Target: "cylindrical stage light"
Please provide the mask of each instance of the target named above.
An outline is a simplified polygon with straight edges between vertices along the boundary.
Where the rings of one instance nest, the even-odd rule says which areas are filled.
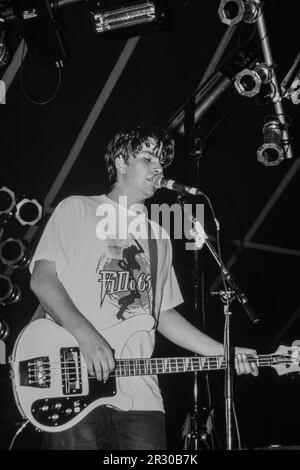
[[[264,140],[263,144],[257,151],[257,160],[266,166],[275,166],[279,164],[284,158],[285,154],[283,146],[283,126],[278,120],[274,119],[266,123],[263,128]]]
[[[16,206],[16,212],[15,216],[18,221],[23,225],[35,225],[42,217],[42,208],[40,204],[34,199],[31,200],[27,198],[23,198]]]
[[[7,187],[4,186],[0,188],[0,214],[6,213],[10,213],[14,207],[16,203],[14,192],[7,188]]]
[[[144,1],[144,2],[126,5],[124,2],[118,7],[107,8],[102,11],[94,12],[92,14],[95,22],[96,32],[100,33],[108,31],[118,30],[126,27],[140,25],[146,23],[152,22],[156,20],[156,11],[154,2],[150,1]]]
[[[240,95],[251,98],[259,93],[261,88],[261,85],[269,83],[272,79],[272,68],[267,65],[262,63],[256,65],[254,69],[245,69],[236,75],[234,85]]]
[[[21,296],[21,291],[20,287],[16,284],[15,285],[8,275],[0,274],[0,304],[5,305],[15,303],[19,301]]]
[[[31,257],[31,252],[24,244],[20,239],[9,238],[0,243],[0,259],[4,264],[18,268],[25,268],[29,264]]]
[[[255,1],[251,0],[221,0],[218,11],[219,17],[222,22],[228,26],[232,26],[237,24],[241,21],[248,23],[252,23],[256,22],[258,18],[261,11],[261,7]]]

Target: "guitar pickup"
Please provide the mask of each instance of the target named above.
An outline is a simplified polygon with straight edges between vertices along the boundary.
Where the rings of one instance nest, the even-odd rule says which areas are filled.
[[[62,380],[62,384],[63,394],[66,395],[78,394],[82,393],[82,381],[81,362],[80,351],[78,347],[71,347],[67,348],[61,348],[60,351],[61,366]]]

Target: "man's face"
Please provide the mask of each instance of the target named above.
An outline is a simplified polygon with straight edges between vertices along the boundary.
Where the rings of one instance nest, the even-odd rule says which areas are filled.
[[[143,144],[141,150],[134,156],[130,156],[127,163],[125,166],[125,172],[123,176],[123,182],[126,186],[126,189],[139,200],[144,200],[153,196],[156,190],[153,185],[152,179],[154,175],[163,173],[162,167],[155,151],[156,143],[153,139],[149,139],[149,141]]]

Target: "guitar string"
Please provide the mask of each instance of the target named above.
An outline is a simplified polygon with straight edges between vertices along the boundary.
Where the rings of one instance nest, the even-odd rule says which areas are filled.
[[[115,369],[115,373],[121,376],[136,375],[153,375],[167,373],[173,373],[192,372],[197,369],[191,365],[171,366],[153,366],[127,365],[119,366]],[[87,370],[87,367],[83,365],[79,367],[73,366],[68,368],[67,370],[62,367],[50,367],[46,371],[38,367],[31,367],[28,371],[29,375],[30,374],[36,375],[46,373],[55,374],[55,373],[59,374],[63,377],[68,376],[71,374],[77,374]],[[225,363],[223,362],[222,364],[213,366],[203,366],[197,370],[203,371],[216,370],[225,368]],[[261,367],[273,365],[280,364],[280,363],[272,361],[261,362],[257,365]]]
[[[191,362],[206,362],[211,363],[218,362],[222,359],[224,362],[224,356],[219,356],[203,357],[199,357],[176,358],[170,357],[172,358],[135,358],[121,359],[123,358],[116,359],[116,362],[121,365],[122,364],[126,364],[126,366],[128,362],[133,362],[137,361],[140,363],[144,363],[152,362],[156,364],[158,362],[162,363],[165,362],[173,362],[177,363],[184,362],[182,363]],[[282,359],[291,359],[291,356],[277,355],[260,355],[258,359],[253,356],[248,355],[247,359],[253,362],[260,362],[264,360]],[[28,364],[38,367],[39,365],[29,361],[40,361],[43,363],[40,365],[51,364],[68,364],[75,360],[69,361],[54,361],[50,362],[39,359],[32,359],[28,360]],[[85,363],[82,361],[83,365]]]
[[[216,367],[220,367],[221,355],[219,360],[215,358],[210,360],[199,358],[192,358],[176,360],[174,358],[162,360],[148,359],[116,359],[116,368],[159,368],[176,368],[201,366],[203,368]],[[60,369],[61,367],[65,367],[77,369],[79,367],[70,361],[50,362],[49,361],[38,364],[28,361],[28,367],[38,369],[42,367],[49,366],[53,369],[55,369],[54,365]],[[258,365],[260,365],[265,361],[272,363],[276,363],[277,361],[296,362],[293,357],[280,355],[271,357],[266,355],[267,356],[261,356],[257,359],[253,357],[249,358],[250,362],[254,362]],[[81,368],[86,368],[86,363],[82,361],[82,363],[78,366]],[[222,363],[224,362],[224,358],[222,356]]]
[[[43,378],[32,380],[31,379],[29,385],[36,384],[40,385],[42,380],[43,385],[51,384],[51,378],[53,378],[53,375],[57,375],[61,378],[69,383],[75,383],[76,379],[70,377],[70,373],[64,373],[60,374],[60,373],[55,374],[50,369],[50,378],[46,378],[44,381]],[[155,375],[161,373],[168,374],[166,373],[183,372],[189,372],[188,370],[180,371],[169,370],[169,371],[164,370],[160,372],[160,371],[153,373],[149,373],[149,371],[144,371],[138,374],[137,373],[133,374],[127,371],[127,373],[120,371],[119,375],[116,370],[111,374],[110,374],[109,378],[127,377],[133,375],[137,376],[142,375]],[[88,374],[88,379],[98,379],[95,375]],[[269,363],[260,364],[261,368],[272,365]],[[226,367],[221,367],[222,370]]]
[[[195,361],[195,357],[190,360],[170,361],[166,360],[159,363],[155,360],[138,360],[136,361],[132,359],[124,360],[116,360],[116,368],[120,369],[124,368],[143,369],[155,368],[159,369],[180,368],[189,368],[198,366],[204,369],[216,367],[220,367],[220,360],[200,361],[199,360]],[[46,366],[50,366],[51,370],[60,369],[63,367],[70,369],[85,368],[88,366],[84,362],[78,366],[67,361],[57,362],[47,362],[49,361],[41,363],[43,364],[28,363],[29,368],[37,370]],[[266,357],[257,359],[253,358],[249,362],[255,362],[258,366],[262,365],[266,361],[268,363],[275,364],[279,361],[292,362],[298,362],[287,356],[275,356],[270,357],[266,356]],[[222,359],[221,365],[224,363],[224,359]],[[204,362],[204,364],[200,363]]]
[[[164,369],[164,371],[152,373],[150,374],[149,371],[143,371],[144,373],[135,374],[131,374],[130,372],[126,373],[121,371],[120,374],[114,372],[110,374],[109,378],[132,376],[133,375],[137,376],[141,375],[155,375],[161,373],[168,374],[166,373],[185,372],[192,372],[187,370],[181,371],[176,371],[172,370],[166,371]],[[61,374],[57,373],[56,375],[58,375],[65,380],[67,380],[70,382],[74,382],[75,380],[74,378],[70,378],[68,373],[63,373]],[[45,384],[51,383],[51,377],[48,379],[44,380],[40,379]],[[41,382],[37,379],[35,380],[30,381],[30,385],[35,383],[39,384]],[[260,367],[266,367],[272,365],[269,363],[263,363],[265,364],[260,364]],[[92,375],[88,374],[88,378],[91,379],[97,379],[96,375]],[[50,369],[51,376],[55,375]],[[226,367],[221,367],[222,370]],[[57,368],[56,373],[58,370]],[[205,370],[204,368],[203,371]]]
[[[119,374],[114,372],[110,374],[109,378],[120,377],[132,376],[133,374],[127,373],[127,374],[123,372]],[[31,379],[30,383],[39,383],[42,380],[43,384],[50,383],[51,383],[51,378],[55,374],[51,373],[51,377],[50,378],[45,380],[40,379],[40,381],[38,379],[32,380]],[[57,374],[58,375],[65,380],[73,381],[74,383],[75,379],[76,378],[71,378],[70,379],[69,374]],[[140,375],[155,375],[160,373],[158,372],[157,372],[150,374],[148,370],[144,373],[136,374],[133,375],[139,376]],[[97,379],[96,375],[92,375],[88,374],[88,378],[93,379]],[[169,370],[171,371],[164,371],[160,372],[165,374],[169,373],[173,373],[177,371],[175,371]],[[269,364],[263,364],[262,367],[265,366],[269,366]],[[188,371],[178,371],[179,373],[182,372],[190,372]]]
[[[156,370],[156,372],[153,372],[150,367],[143,369],[139,368],[137,371],[137,368],[133,366],[133,371],[132,368],[128,369],[128,367],[124,370],[116,369],[109,377],[118,377],[134,375],[154,375],[158,374],[163,373],[187,372],[192,371],[187,368],[180,370],[173,370],[171,366],[167,371],[166,368],[162,368],[162,370]],[[64,371],[60,368],[52,369],[52,368],[46,371],[52,375],[56,372],[64,379],[75,380],[75,378],[70,377],[70,374],[77,372],[77,369],[75,368],[74,372],[68,371]],[[272,358],[267,358],[270,359],[266,362],[259,361],[261,367],[272,365],[273,361]],[[89,378],[98,378],[94,375],[87,374]],[[39,380],[37,379],[30,382],[32,383],[39,382]],[[30,373],[36,373],[36,370],[30,370]],[[221,364],[221,368],[225,368],[225,364]],[[201,370],[208,370],[206,367]],[[47,383],[47,381],[43,381],[43,383]]]

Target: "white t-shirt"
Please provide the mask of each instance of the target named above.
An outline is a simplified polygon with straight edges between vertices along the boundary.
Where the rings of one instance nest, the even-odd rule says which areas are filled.
[[[142,320],[152,313],[152,290],[148,240],[139,236],[139,230],[144,226],[147,234],[148,220],[144,214],[136,215],[115,203],[104,195],[99,196],[71,196],[62,201],[54,211],[47,224],[31,261],[30,270],[32,271],[34,262],[43,259],[55,262],[58,277],[75,305],[84,316],[106,337],[105,332],[109,331],[110,342],[121,358],[139,358],[152,357],[155,340],[155,330],[145,331],[140,326],[126,338],[119,331],[126,331],[126,325],[135,323],[134,316],[143,315],[137,319]],[[155,316],[159,317],[159,312],[175,307],[183,301],[172,265],[172,247],[168,235],[164,231],[164,237],[157,238],[157,278],[155,302]],[[164,410],[156,375],[144,375],[119,378],[122,392],[133,398],[133,410]],[[115,224],[109,225],[115,216],[122,230],[116,234]],[[155,234],[158,228],[157,224],[150,222]],[[121,336],[123,344],[119,344]],[[113,211],[107,212],[106,208]]]

